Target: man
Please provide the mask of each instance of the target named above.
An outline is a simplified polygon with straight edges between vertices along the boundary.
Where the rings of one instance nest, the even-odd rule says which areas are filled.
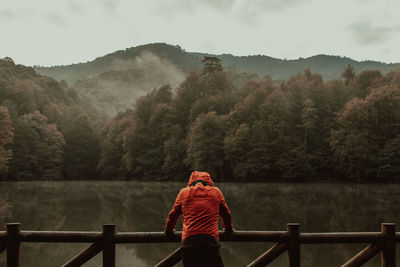
[[[208,267],[222,267],[223,263],[219,253],[220,246],[219,242],[218,221],[220,215],[223,220],[223,226],[226,232],[233,232],[231,214],[222,193],[214,184],[207,172],[200,172],[194,171],[191,175],[188,183],[186,187],[181,189],[177,197],[174,205],[168,216],[165,227],[165,234],[172,234],[178,218],[182,213],[183,220],[182,237],[183,263],[185,267],[207,266]]]

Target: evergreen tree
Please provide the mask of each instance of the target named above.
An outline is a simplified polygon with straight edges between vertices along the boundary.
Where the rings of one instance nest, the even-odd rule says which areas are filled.
[[[214,111],[209,113],[200,115],[191,127],[188,134],[187,162],[190,163],[191,169],[207,171],[223,180],[224,175],[224,148],[225,126],[225,118],[217,115]]]
[[[392,179],[400,180],[400,133],[395,138],[390,139],[386,142],[380,157],[379,160],[378,177],[382,177]]]
[[[348,64],[344,71],[341,75],[341,77],[345,79],[345,84],[348,85],[349,85],[349,83],[353,80],[355,76],[355,72],[353,68],[350,64]]]
[[[65,164],[66,176],[70,179],[94,179],[98,178],[97,166],[98,164],[100,153],[99,143],[97,135],[87,114],[83,113],[78,113],[77,117],[73,121],[69,127],[65,132],[65,139],[66,143],[65,152]]]
[[[185,164],[185,160],[187,156],[186,151],[186,145],[187,147],[186,139],[186,135],[181,125],[176,124],[169,127],[168,136],[164,142],[164,162],[162,168],[163,173],[171,180],[183,180],[187,179],[187,174],[190,173],[190,169],[188,168],[188,164]]]
[[[104,127],[99,135],[101,152],[98,168],[102,178],[105,179],[111,180],[119,178],[127,178],[126,169],[123,163],[123,157],[126,152],[124,148],[124,140],[126,135],[127,129],[131,126],[132,122],[132,117],[133,111],[129,109],[124,112],[119,113],[115,118]]]
[[[215,72],[222,72],[221,60],[216,57],[203,57],[205,58],[201,61],[204,63],[202,75],[203,75]]]
[[[307,154],[307,140],[308,136],[315,128],[319,119],[317,110],[312,100],[308,99],[304,102],[304,107],[302,111],[301,116],[302,121],[301,125],[304,130],[304,153]]]

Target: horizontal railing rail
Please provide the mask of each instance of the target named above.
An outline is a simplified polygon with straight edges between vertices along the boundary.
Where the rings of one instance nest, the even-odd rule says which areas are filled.
[[[102,232],[49,231],[20,231],[19,238],[21,242],[66,243],[93,243],[102,240]],[[349,243],[364,243],[378,241],[383,241],[384,235],[380,232],[345,232],[341,233],[300,233],[299,238],[300,243],[305,244],[312,244]],[[117,243],[168,243],[181,241],[181,232],[177,231],[172,235],[167,236],[164,232],[130,232],[116,233],[113,239]],[[236,231],[231,234],[226,234],[220,230],[220,241],[229,242],[277,242],[284,241],[288,239],[286,232],[276,231],[278,232],[258,231]],[[0,231],[0,242],[4,241],[8,238],[5,231]],[[400,243],[400,233],[398,232],[395,236],[396,243]]]
[[[288,267],[300,266],[300,248],[302,244],[307,244],[370,243],[367,247],[344,264],[345,267],[360,266],[379,253],[382,253],[382,267],[395,267],[395,245],[400,242],[400,233],[395,233],[395,224],[382,224],[382,232],[351,232],[329,233],[299,233],[299,224],[287,224],[287,231],[235,231],[231,233],[220,232],[220,242],[269,242],[277,243],[247,266],[265,266],[282,254],[288,251]],[[181,232],[176,232],[170,235],[160,232],[115,232],[115,225],[103,225],[103,232],[67,231],[22,231],[19,223],[7,224],[7,231],[0,231],[0,253],[7,251],[7,267],[20,267],[20,244],[24,242],[65,243],[87,243],[91,245],[62,266],[81,266],[97,254],[103,251],[103,266],[115,267],[115,244],[158,243],[181,242]],[[181,260],[181,249],[179,248],[155,266],[173,266]]]

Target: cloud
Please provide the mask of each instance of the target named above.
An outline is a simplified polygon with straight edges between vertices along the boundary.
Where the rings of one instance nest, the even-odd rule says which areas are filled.
[[[92,0],[92,2],[83,1],[75,0],[69,0],[67,4],[67,9],[75,15],[88,15],[88,13],[94,13],[98,11],[98,9],[100,9],[106,13],[106,14],[114,16],[118,14],[117,13],[121,3],[121,0]]]
[[[229,10],[232,8],[236,1],[234,0],[203,0],[205,5],[206,5],[219,11],[224,11]]]
[[[137,98],[146,94],[155,88],[158,88],[168,83],[172,88],[176,88],[186,77],[185,73],[167,59],[163,59],[150,52],[144,51],[139,55],[132,59],[116,59],[111,62],[109,66],[109,71],[104,72],[83,80],[85,86],[81,87],[79,80],[75,85],[81,92],[89,97],[97,105],[101,105],[106,112],[111,116],[115,116],[119,112],[131,107]],[[85,80],[89,82],[89,87],[86,86]]]
[[[101,2],[103,6],[106,10],[113,11],[114,11],[118,8],[120,4],[120,0],[101,0]]]
[[[77,1],[76,1],[73,0],[68,2],[68,9],[75,14],[81,15],[86,13],[86,10],[84,6],[80,3]]]
[[[160,15],[168,16],[178,14],[192,14],[201,9],[207,8],[214,10],[218,12],[225,12],[230,10],[234,5],[237,0],[164,0],[160,2],[154,0],[154,8],[156,12]]]
[[[15,18],[16,16],[13,10],[9,9],[4,9],[0,10],[0,20],[4,19],[5,20],[10,20]]]
[[[67,23],[64,17],[58,13],[54,12],[47,12],[39,10],[35,8],[29,7],[25,7],[23,8],[18,8],[14,10],[10,9],[6,9],[0,10],[0,20],[26,19],[30,20],[32,19],[36,20],[37,19],[42,20],[49,24],[54,26],[63,27],[67,26]]]
[[[281,12],[285,10],[306,2],[311,0],[164,0],[162,4],[156,3],[156,9],[158,13],[166,15],[187,13],[185,14],[192,14],[201,9],[207,8],[215,11],[223,15],[228,14],[232,15],[246,22],[256,22],[267,13]]]
[[[238,2],[236,12],[243,21],[253,24],[257,23],[261,17],[267,14],[271,14],[284,12],[286,10],[305,3],[310,0],[246,0],[242,0]]]
[[[67,26],[67,24],[65,20],[61,15],[54,13],[49,13],[48,15],[47,13],[46,19],[51,23],[56,26],[63,27]]]
[[[384,43],[390,39],[394,34],[400,33],[400,25],[388,26],[379,26],[375,25],[370,21],[366,20],[362,20],[354,23],[348,26],[347,28],[354,36],[356,42],[363,45],[367,45]]]
[[[281,11],[287,9],[302,3],[307,2],[307,0],[252,0],[248,1],[241,1],[243,7],[254,12],[263,12],[268,11],[266,12]]]

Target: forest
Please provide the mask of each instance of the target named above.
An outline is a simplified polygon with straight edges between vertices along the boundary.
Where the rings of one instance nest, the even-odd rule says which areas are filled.
[[[378,70],[365,70],[357,73],[350,64],[346,67],[340,77],[325,82],[322,76],[307,69],[285,80],[274,80],[267,76],[262,77],[249,75],[247,81],[235,82],[238,76],[225,72],[219,60],[213,57],[205,57],[202,70],[191,72],[176,87],[165,84],[138,98],[134,105],[111,118],[98,106],[94,105],[64,81],[58,82],[51,78],[38,74],[33,68],[15,64],[10,58],[0,60],[0,179],[11,180],[88,180],[92,179],[123,180],[178,181],[185,180],[193,169],[209,171],[217,181],[238,181],[242,182],[303,179],[340,179],[383,182],[400,178],[400,71],[394,71],[383,74]]]

